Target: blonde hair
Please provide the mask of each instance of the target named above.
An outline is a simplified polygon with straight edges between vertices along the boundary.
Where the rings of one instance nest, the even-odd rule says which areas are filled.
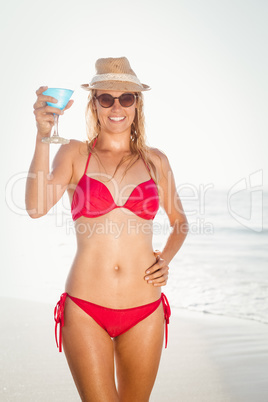
[[[143,94],[140,92],[136,92],[136,103],[137,101],[136,113],[131,128],[130,147],[131,155],[123,158],[117,166],[114,175],[118,169],[126,160],[130,159],[130,162],[127,167],[124,174],[125,175],[128,169],[141,157],[149,168],[150,175],[157,184],[158,178],[157,170],[149,155],[149,148],[146,144],[145,125]],[[98,91],[94,89],[89,91],[88,102],[86,109],[86,122],[89,152],[93,152],[92,147],[94,138],[100,135],[101,129],[100,123],[98,119],[96,108],[94,107],[95,97]]]

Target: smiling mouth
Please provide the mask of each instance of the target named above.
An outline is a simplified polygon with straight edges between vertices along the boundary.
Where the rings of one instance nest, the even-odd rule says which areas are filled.
[[[124,120],[126,118],[124,117],[109,117],[109,119],[113,122],[120,122]]]

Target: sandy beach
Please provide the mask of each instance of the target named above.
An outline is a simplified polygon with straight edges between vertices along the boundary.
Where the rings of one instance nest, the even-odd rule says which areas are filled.
[[[158,375],[150,402],[266,402],[268,398],[268,325],[252,321],[180,310],[171,317],[168,349],[164,350]],[[53,305],[20,300],[0,298],[1,324],[0,340],[1,344],[0,393],[0,400],[10,402],[46,402],[50,401],[61,402],[75,402],[80,400],[68,369],[64,354],[58,353],[54,342]]]

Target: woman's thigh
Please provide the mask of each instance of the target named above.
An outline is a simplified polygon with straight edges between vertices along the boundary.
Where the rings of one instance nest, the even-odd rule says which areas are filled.
[[[114,349],[113,342],[105,330],[101,327],[87,314],[67,297],[64,310],[64,327],[62,328],[63,346],[66,357],[73,377],[82,401],[87,402],[93,401],[96,402],[117,402],[119,401],[114,379]]]
[[[159,365],[163,345],[164,329],[164,322],[163,307],[161,303],[155,312],[123,334],[114,339],[115,347],[116,369],[118,384],[118,391],[121,402],[148,402],[156,377]]]

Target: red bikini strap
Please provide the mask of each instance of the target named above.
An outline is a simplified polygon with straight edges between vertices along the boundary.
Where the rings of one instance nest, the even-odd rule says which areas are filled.
[[[149,166],[144,159],[141,152],[139,151],[141,159],[142,159],[149,173],[150,177],[152,177],[151,174],[151,172]]]
[[[86,174],[87,170],[91,155],[91,152],[90,152],[87,160],[87,164],[86,165],[84,174]],[[96,137],[93,143],[92,150],[94,149],[96,142],[98,137]]]
[[[59,352],[62,352],[62,328],[64,325],[64,306],[67,295],[67,293],[63,293],[60,298],[54,310],[55,328],[55,336],[57,347],[59,348]],[[59,340],[58,342],[57,332],[57,328],[58,324],[60,325],[59,332]]]
[[[165,321],[165,348],[167,348],[168,336],[168,329],[169,319],[171,315],[171,311],[169,303],[167,298],[164,293],[161,293],[161,297],[163,305]]]

